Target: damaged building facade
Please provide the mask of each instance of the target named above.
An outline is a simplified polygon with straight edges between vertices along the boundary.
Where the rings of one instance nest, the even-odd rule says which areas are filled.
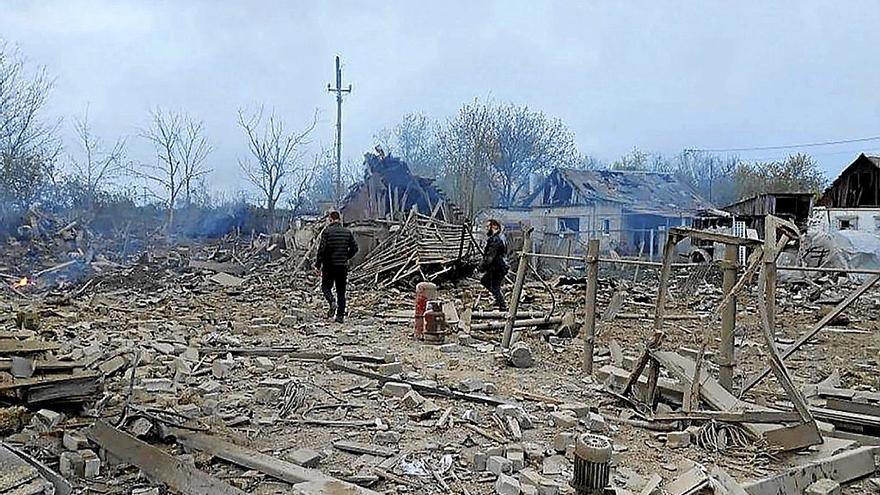
[[[828,232],[848,230],[880,234],[880,157],[860,154],[833,182],[824,192],[820,199],[814,220],[817,229]]]
[[[526,200],[520,208],[492,210],[488,213],[498,217],[508,224],[521,221],[537,228],[536,242],[540,244],[543,252],[580,253],[588,239],[600,239],[602,250],[613,250],[622,255],[643,255],[653,258],[659,255],[668,229],[675,226],[690,226],[701,211],[712,207],[711,203],[698,195],[693,189],[672,174],[652,172],[556,168]]]

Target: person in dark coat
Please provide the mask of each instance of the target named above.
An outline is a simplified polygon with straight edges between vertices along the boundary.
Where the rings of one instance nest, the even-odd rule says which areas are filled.
[[[328,215],[329,223],[321,235],[315,266],[321,272],[321,289],[324,297],[329,304],[328,317],[335,317],[336,322],[343,323],[346,305],[346,289],[349,260],[354,257],[358,250],[357,244],[351,231],[342,225],[340,212],[332,210]],[[333,298],[332,289],[335,285],[336,291],[336,299]]]
[[[509,268],[506,258],[507,252],[506,241],[501,231],[501,225],[496,219],[489,219],[487,223],[487,238],[480,269],[484,273],[480,280],[482,284],[491,294],[498,309],[504,311],[508,309],[501,290],[502,285]]]

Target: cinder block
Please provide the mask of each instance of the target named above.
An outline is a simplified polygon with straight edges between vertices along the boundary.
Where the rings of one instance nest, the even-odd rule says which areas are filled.
[[[513,465],[511,461],[505,457],[495,456],[488,457],[486,465],[487,471],[497,475],[506,474],[511,474]]]
[[[571,411],[556,411],[549,414],[552,425],[557,427],[567,429],[574,428],[578,423],[578,419]]]
[[[402,402],[404,406],[410,409],[414,409],[421,406],[425,403],[425,398],[421,396],[418,392],[414,391],[410,391],[403,397]]]
[[[691,434],[687,431],[675,431],[667,433],[667,439],[666,443],[667,447],[672,448],[685,448],[689,446],[691,442]]]
[[[62,439],[62,443],[64,447],[68,450],[73,451],[77,451],[87,447],[88,445],[88,441],[86,437],[76,432],[70,431],[65,431]]]
[[[494,487],[496,494],[501,495],[520,495],[521,490],[520,483],[515,478],[501,473],[496,480]]]

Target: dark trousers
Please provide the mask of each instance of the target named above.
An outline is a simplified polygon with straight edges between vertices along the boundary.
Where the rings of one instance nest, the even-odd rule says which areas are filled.
[[[329,304],[333,305],[333,298],[332,289],[335,284],[336,290],[336,297],[337,317],[341,317],[345,315],[346,299],[347,271],[347,267],[326,266],[322,268],[322,274],[321,289],[325,298]]]
[[[490,292],[494,299],[495,305],[500,309],[506,309],[506,304],[501,289],[504,279],[505,272],[499,270],[487,270],[480,279],[482,285]]]

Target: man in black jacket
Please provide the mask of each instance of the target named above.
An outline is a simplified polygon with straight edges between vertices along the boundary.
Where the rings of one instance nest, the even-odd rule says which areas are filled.
[[[329,223],[321,235],[315,266],[321,273],[321,287],[323,294],[329,305],[328,317],[333,317],[335,312],[335,321],[340,323],[344,320],[346,301],[346,289],[348,266],[349,260],[354,257],[358,250],[357,244],[351,231],[343,226],[341,222],[341,214],[337,211],[331,211],[328,216]],[[333,297],[332,289],[335,284],[336,290],[336,301]]]
[[[492,294],[495,304],[499,310],[506,311],[507,307],[501,289],[502,284],[509,268],[506,259],[507,249],[505,240],[501,232],[501,225],[496,219],[489,219],[487,223],[487,239],[480,268],[484,273],[480,280],[483,286]]]

